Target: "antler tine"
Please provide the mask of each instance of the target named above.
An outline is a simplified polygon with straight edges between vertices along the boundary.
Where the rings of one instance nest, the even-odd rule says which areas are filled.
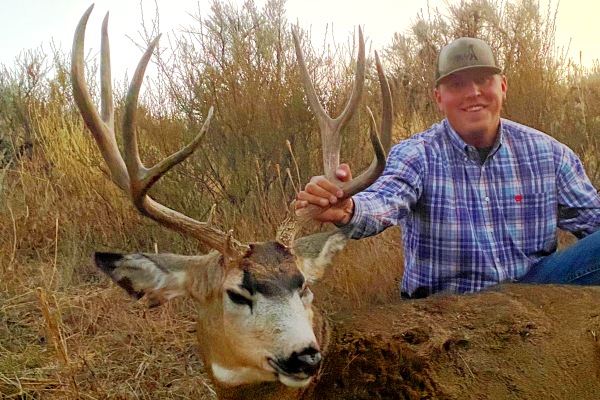
[[[75,102],[78,106],[88,128],[92,133],[110,170],[116,184],[127,193],[140,213],[173,230],[193,237],[212,248],[220,252],[228,259],[238,258],[249,249],[227,234],[207,224],[188,217],[159,203],[147,195],[149,189],[168,171],[191,155],[199,145],[209,126],[213,112],[211,108],[198,135],[182,149],[166,158],[151,168],[146,168],[142,163],[139,155],[136,130],[136,114],[139,94],[146,68],[161,35],[152,41],[138,64],[126,97],[123,127],[124,143],[124,159],[121,155],[117,146],[114,131],[114,108],[112,98],[112,89],[110,81],[110,62],[107,27],[108,13],[102,27],[101,95],[102,105],[102,119],[94,106],[83,76],[83,41],[86,25],[93,5],[85,13],[78,25],[74,39],[72,61],[72,77]]]
[[[108,126],[110,130],[114,132],[114,107],[112,85],[110,54],[110,49],[108,31],[108,25],[109,13],[107,12],[102,24],[101,43],[101,108],[102,118]]]
[[[72,53],[71,78],[72,82],[74,99],[79,108],[86,125],[93,135],[110,170],[113,181],[123,190],[129,190],[129,178],[125,164],[119,152],[114,132],[114,112],[112,102],[112,95],[105,95],[106,85],[102,84],[102,94],[101,98],[103,111],[102,118],[94,105],[88,88],[85,82],[84,49],[84,39],[87,22],[94,6],[92,4],[85,12],[77,26],[74,38]],[[108,41],[106,45],[102,46],[102,65],[101,70],[102,82],[110,80],[110,67],[106,70],[106,63],[111,61],[104,55],[108,50]],[[110,81],[107,88],[110,88]]]
[[[363,91],[365,78],[365,47],[362,31],[359,26],[359,45],[355,77],[352,94],[341,114],[335,119],[330,117],[324,109],[317,96],[308,71],[296,29],[295,27],[291,29],[300,70],[301,79],[303,83],[309,104],[318,122],[321,133],[323,157],[324,169],[324,175],[331,180],[336,180],[335,171],[339,165],[339,158],[341,143],[341,137],[340,133],[345,127],[354,114],[358,106]]]
[[[370,138],[375,154],[374,158],[368,169],[348,183],[342,186],[344,191],[344,200],[362,191],[375,182],[384,170],[386,163],[386,158],[391,145],[391,137],[393,118],[393,106],[390,87],[382,65],[379,58],[377,51],[375,51],[375,58],[379,81],[382,94],[382,111],[381,134],[378,134],[375,121],[371,110],[367,107],[370,118]]]
[[[333,132],[336,136],[337,143],[335,148],[336,154],[327,154],[328,160],[325,160],[325,175],[329,180],[338,181],[334,177],[326,175],[333,174],[339,165],[339,132],[351,117],[358,103],[364,82],[364,42],[361,29],[358,34],[360,39],[356,78],[353,93],[343,113],[335,121],[328,117],[318,100],[308,73],[296,32],[292,31],[303,82],[311,108],[317,117],[321,130],[324,150],[332,151],[331,139],[328,138]],[[375,157],[369,168],[359,176],[346,183],[338,183],[344,191],[344,196],[340,201],[347,199],[370,186],[381,174],[385,168],[387,155],[391,142],[391,132],[393,116],[393,108],[390,89],[385,72],[376,51],[375,58],[382,95],[382,116],[381,135],[378,135],[375,121],[370,110],[370,138],[375,153]],[[300,225],[323,212],[323,208],[312,205],[296,210],[296,219]],[[290,232],[290,228],[286,228],[282,230]],[[287,236],[294,237],[288,233]],[[358,82],[359,78],[363,82]],[[358,98],[354,97],[358,93]],[[293,228],[294,231],[299,228]]]
[[[301,74],[309,104],[319,122],[322,137],[326,177],[331,180],[337,181],[334,175],[339,163],[339,155],[340,143],[339,132],[352,116],[360,99],[364,82],[364,42],[361,29],[358,34],[360,39],[356,78],[352,95],[341,115],[335,121],[329,117],[318,100],[308,72],[297,34],[293,27],[292,32]],[[345,193],[340,201],[347,199],[365,189],[377,180],[385,168],[387,155],[391,144],[391,132],[393,121],[393,108],[390,88],[382,65],[376,51],[375,58],[382,95],[382,112],[381,135],[378,134],[375,121],[370,108],[368,112],[370,117],[370,138],[375,154],[373,161],[367,170],[357,177],[346,183],[338,183]],[[303,224],[326,210],[324,208],[312,205],[296,210],[292,203],[292,211],[280,225],[277,232],[276,240],[288,246],[293,244],[295,236]],[[325,153],[334,151],[331,149],[335,149],[335,154]]]

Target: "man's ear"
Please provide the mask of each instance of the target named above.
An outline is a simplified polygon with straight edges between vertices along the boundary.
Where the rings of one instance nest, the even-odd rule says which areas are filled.
[[[503,94],[503,101],[506,101],[507,95],[507,79],[505,75],[500,75],[502,80],[501,82]]]
[[[329,232],[319,233],[296,239],[293,246],[294,251],[298,258],[297,263],[299,268],[309,282],[314,282],[322,278],[326,267],[331,264],[333,258],[338,252],[342,250],[349,239],[338,230]]]
[[[441,94],[438,86],[434,90],[433,95],[439,110],[442,112],[444,112],[444,111],[441,106]]]

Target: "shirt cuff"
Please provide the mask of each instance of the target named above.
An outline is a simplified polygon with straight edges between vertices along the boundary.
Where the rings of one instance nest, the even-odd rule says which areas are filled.
[[[344,235],[350,238],[356,238],[357,229],[357,225],[361,219],[362,211],[362,207],[360,206],[360,202],[357,202],[355,197],[352,198],[353,204],[353,214],[350,220],[347,224],[343,225],[336,225]]]

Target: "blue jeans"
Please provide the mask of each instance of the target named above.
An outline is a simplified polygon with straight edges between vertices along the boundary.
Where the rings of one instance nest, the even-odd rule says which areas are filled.
[[[532,267],[519,282],[527,283],[558,284],[589,285],[600,285],[600,230],[578,241],[574,244],[549,256],[546,257]]]

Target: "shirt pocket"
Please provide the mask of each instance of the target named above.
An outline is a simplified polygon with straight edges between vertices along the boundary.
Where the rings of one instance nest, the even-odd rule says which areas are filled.
[[[516,246],[520,249],[527,255],[531,255],[548,252],[552,249],[556,232],[556,213],[555,196],[549,192],[542,193],[527,193],[506,195],[500,198],[499,205],[499,214],[503,216],[501,219],[508,234]]]

